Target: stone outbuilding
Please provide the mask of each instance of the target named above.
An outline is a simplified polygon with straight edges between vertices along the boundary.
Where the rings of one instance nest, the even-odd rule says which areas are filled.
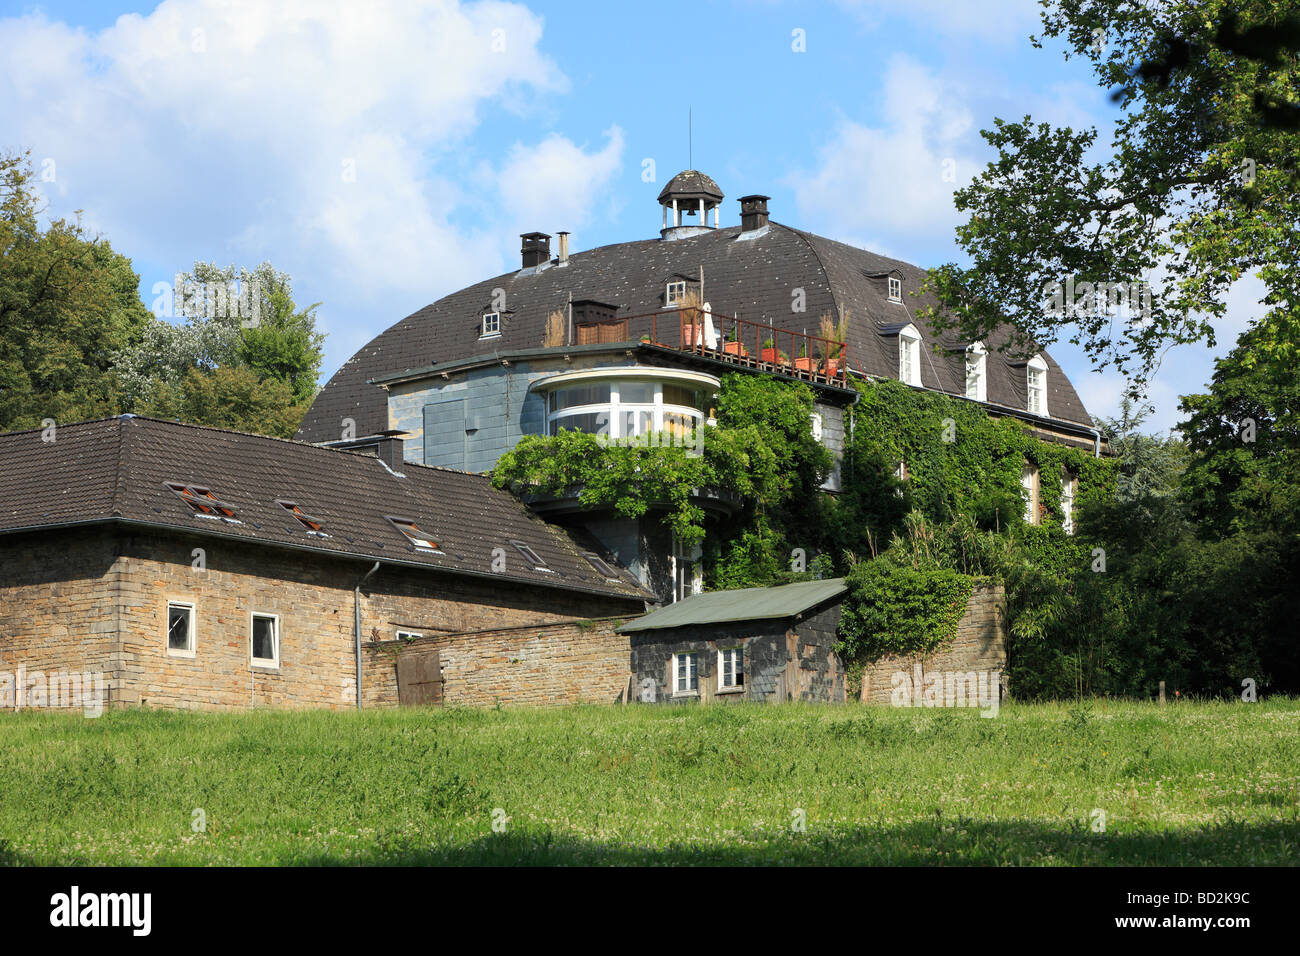
[[[847,592],[843,579],[828,579],[772,587],[710,592],[692,596],[618,627],[618,632],[629,636],[634,699],[649,702],[708,702],[738,700],[775,703],[792,700],[838,702],[845,701],[845,671],[834,649],[842,601]]]

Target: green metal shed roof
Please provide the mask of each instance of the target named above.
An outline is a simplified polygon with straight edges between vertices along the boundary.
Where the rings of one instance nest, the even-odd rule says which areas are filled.
[[[621,626],[617,630],[624,633],[724,622],[789,618],[846,592],[847,588],[842,578],[788,584],[776,587],[718,591],[698,594],[667,606]]]

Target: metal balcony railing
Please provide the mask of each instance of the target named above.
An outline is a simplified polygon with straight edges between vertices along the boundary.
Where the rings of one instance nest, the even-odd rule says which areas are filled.
[[[815,382],[846,386],[847,347],[845,343],[775,326],[717,314],[710,314],[714,335],[712,348],[706,338],[705,313],[697,306],[587,322],[579,320],[575,332],[576,344],[637,342],[677,351],[691,352],[711,359]]]

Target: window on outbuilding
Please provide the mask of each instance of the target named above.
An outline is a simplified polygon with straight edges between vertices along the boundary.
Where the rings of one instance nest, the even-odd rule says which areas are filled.
[[[677,695],[692,695],[698,693],[698,653],[673,653],[671,664],[673,677],[672,681],[673,693]]]
[[[686,281],[682,280],[668,282],[666,285],[665,300],[665,306],[672,306],[680,302],[685,298],[687,285]]]
[[[167,640],[166,647],[168,655],[177,656],[193,656],[195,649],[195,632],[194,605],[186,602],[169,601],[167,607]]]
[[[254,612],[251,616],[251,656],[253,664],[258,666],[279,667],[279,636],[278,631],[279,619],[277,615]]]
[[[500,334],[500,312],[489,312],[482,315],[482,321],[480,337],[492,337]]]
[[[744,685],[744,652],[741,646],[720,649],[718,653],[718,690],[723,691],[733,691],[743,689]]]

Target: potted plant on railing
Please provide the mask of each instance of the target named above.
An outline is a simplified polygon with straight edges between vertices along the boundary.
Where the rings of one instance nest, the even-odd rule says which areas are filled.
[[[808,355],[806,343],[801,343],[799,349],[799,354],[795,361],[795,369],[812,373],[814,366],[814,361],[812,357]]]
[[[697,292],[690,290],[676,301],[682,329],[682,348],[693,348],[703,343],[703,329],[699,297]]]
[[[842,318],[839,323],[834,322],[829,313],[824,313],[820,320],[820,337],[824,340],[820,347],[824,352],[822,371],[828,379],[838,377],[843,364],[844,342],[847,331],[847,322]]]
[[[730,354],[742,357],[747,357],[749,353],[738,339],[738,335],[739,331],[738,326],[734,326],[727,334],[723,347],[724,354]]]
[[[776,363],[778,352],[776,348],[772,336],[763,340],[760,355],[761,362],[772,363]]]

